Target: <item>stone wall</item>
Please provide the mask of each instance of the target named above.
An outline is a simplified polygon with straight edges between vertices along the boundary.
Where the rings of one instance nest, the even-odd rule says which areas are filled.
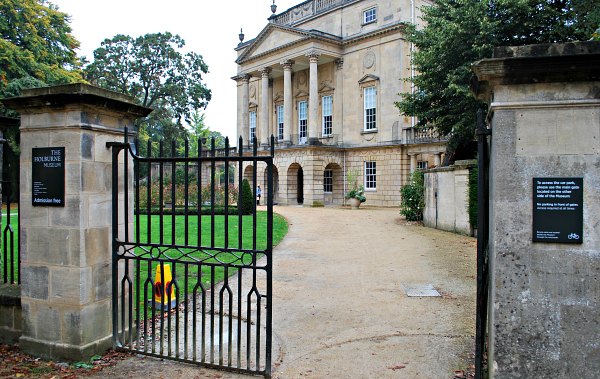
[[[0,343],[13,344],[18,342],[22,332],[22,314],[20,292],[19,286],[5,284],[0,286]]]
[[[600,152],[600,42],[583,42],[553,45],[541,45],[496,49],[495,58],[480,61],[473,66],[478,78],[475,88],[479,95],[490,102],[491,150],[490,177],[490,261],[489,350],[490,377],[499,378],[598,378],[600,374]],[[534,242],[532,221],[534,205],[533,178],[583,178],[583,232],[579,243]]]
[[[457,161],[454,166],[437,168],[426,171],[424,176],[425,194],[425,207],[423,217],[423,221],[425,226],[448,231],[467,235],[471,235],[472,231],[469,220],[468,210],[469,170],[476,165],[470,161]]]
[[[344,204],[344,195],[347,191],[346,174],[349,170],[357,170],[359,174],[358,183],[364,185],[364,161],[376,162],[377,189],[365,190],[366,201],[365,206],[399,206],[400,202],[401,173],[403,168],[408,169],[409,164],[405,158],[404,148],[400,146],[388,147],[344,149],[307,147],[292,149],[276,150],[274,161],[275,171],[274,178],[276,190],[275,201],[282,205],[296,205],[298,192],[298,171],[302,168],[303,176],[303,182],[304,204],[309,206],[340,205]],[[333,173],[333,192],[325,195],[323,188],[324,174],[325,169],[331,169]],[[266,197],[266,172],[264,164],[257,166],[257,182],[263,189],[263,193]],[[245,165],[244,170],[244,177],[252,183],[252,165]]]
[[[151,110],[135,105],[130,97],[84,84],[60,86],[25,90],[20,97],[2,100],[7,107],[17,110],[21,116],[20,134],[21,142],[20,169],[20,225],[21,293],[23,332],[19,340],[20,348],[31,354],[53,359],[86,360],[112,346],[112,250],[111,245],[113,224],[112,215],[112,153],[107,143],[124,141],[125,126],[132,132],[135,119],[147,115]],[[64,147],[64,178],[52,178],[64,181],[64,206],[33,206],[32,163],[33,148]],[[122,237],[126,220],[120,216],[117,227]],[[129,181],[131,189],[133,176],[125,178],[121,169],[119,182]],[[134,229],[131,221],[129,231]]]

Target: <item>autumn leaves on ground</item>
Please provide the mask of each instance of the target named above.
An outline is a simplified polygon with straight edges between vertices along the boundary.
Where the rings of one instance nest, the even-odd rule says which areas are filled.
[[[104,356],[94,356],[89,361],[83,362],[66,363],[62,362],[47,361],[24,354],[15,346],[0,344],[0,378],[29,378],[52,379],[69,379],[87,376],[89,374],[97,372],[108,366],[113,365],[129,356],[129,354],[112,351],[108,351]]]

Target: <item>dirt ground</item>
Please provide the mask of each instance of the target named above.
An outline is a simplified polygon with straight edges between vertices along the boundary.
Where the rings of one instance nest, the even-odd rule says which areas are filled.
[[[475,330],[476,239],[407,223],[399,215],[397,209],[363,208],[356,210],[337,208],[276,207],[276,211],[286,217],[290,225],[289,233],[274,251],[273,286],[273,327],[274,333],[273,378],[455,378],[455,371],[466,370],[473,347]],[[243,378],[247,376],[200,368],[196,366],[133,355],[103,369],[77,373],[74,377],[115,378]],[[406,289],[421,285],[431,285],[440,293],[441,297],[408,297]]]

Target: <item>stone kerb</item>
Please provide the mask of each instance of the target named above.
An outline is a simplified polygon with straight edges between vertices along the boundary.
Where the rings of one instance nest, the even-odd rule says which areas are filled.
[[[20,339],[21,349],[35,355],[56,359],[82,360],[101,352],[112,345],[111,314],[111,256],[112,202],[111,151],[106,147],[106,142],[122,142],[126,126],[133,132],[135,119],[147,115],[151,110],[134,104],[129,97],[84,84],[70,85],[26,90],[20,97],[2,100],[7,107],[17,110],[21,116],[20,198],[21,278],[21,299],[23,319],[23,333]],[[64,206],[32,206],[32,148],[65,147]],[[124,230],[121,219],[120,230]]]
[[[476,93],[490,103],[491,147],[490,184],[490,257],[489,352],[490,376],[500,378],[515,377],[590,378],[600,376],[600,329],[597,324],[600,317],[600,233],[598,217],[600,210],[600,67],[600,42],[575,43],[498,49],[496,57],[478,62],[473,66],[478,79],[474,86]],[[533,242],[534,178],[583,178],[582,216],[583,220],[582,243]]]

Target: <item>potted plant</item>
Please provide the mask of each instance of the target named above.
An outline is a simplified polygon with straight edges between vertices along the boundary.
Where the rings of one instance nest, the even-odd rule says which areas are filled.
[[[357,179],[358,179],[358,170],[348,170],[346,174],[346,178],[348,183],[351,189],[345,194],[345,198],[348,199],[352,209],[358,209],[361,203],[365,202],[366,198],[364,195],[364,185],[358,185]]]

